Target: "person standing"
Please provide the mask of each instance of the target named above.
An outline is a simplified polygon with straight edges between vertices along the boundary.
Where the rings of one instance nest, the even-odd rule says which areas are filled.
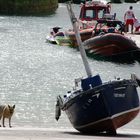
[[[126,11],[124,15],[125,31],[126,32],[130,31],[129,30],[129,24],[131,27],[131,33],[133,33],[133,28],[135,17],[133,10],[133,7],[131,6],[130,5],[129,10]]]

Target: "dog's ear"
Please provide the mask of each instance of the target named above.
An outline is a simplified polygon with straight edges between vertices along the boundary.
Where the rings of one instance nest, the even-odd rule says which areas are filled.
[[[8,105],[8,108],[10,108],[10,105]]]
[[[15,105],[13,105],[13,108],[15,108]]]

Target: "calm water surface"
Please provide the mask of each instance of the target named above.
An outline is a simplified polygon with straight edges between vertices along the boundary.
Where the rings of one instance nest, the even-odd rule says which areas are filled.
[[[0,104],[16,104],[16,110],[13,119],[13,123],[14,127],[18,127],[22,126],[27,127],[63,128],[68,129],[72,127],[64,113],[62,115],[58,123],[54,118],[56,96],[59,94],[63,94],[72,89],[74,85],[74,78],[85,77],[86,75],[81,59],[79,52],[77,50],[62,46],[53,45],[45,43],[45,37],[49,32],[51,27],[57,26],[61,26],[65,29],[71,27],[71,25],[66,7],[64,4],[60,4],[58,9],[55,14],[47,17],[19,17],[1,16],[0,19]],[[115,64],[115,63],[99,61],[91,59],[88,59],[93,73],[93,75],[99,73],[104,81],[112,80],[115,77],[129,78],[131,73],[135,73],[140,77],[140,63],[136,62],[133,64]],[[113,12],[117,12],[118,18],[123,19],[123,14],[129,5],[130,4],[116,4],[112,7]],[[140,130],[140,114],[136,119],[121,129],[135,130],[138,131]],[[140,4],[132,4],[135,8],[134,10],[138,18],[140,19],[138,13],[140,13]],[[79,13],[79,5],[74,5],[74,10],[77,16]],[[140,37],[137,37],[136,41],[140,47]]]

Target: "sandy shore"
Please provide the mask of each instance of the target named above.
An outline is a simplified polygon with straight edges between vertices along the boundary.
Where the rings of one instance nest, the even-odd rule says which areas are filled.
[[[91,140],[89,139],[96,140],[105,140],[103,139],[112,140],[116,139],[121,140],[128,140],[130,139],[135,140],[139,140],[140,138],[140,133],[138,132],[118,132],[117,136],[108,136],[104,134],[96,135],[83,135],[78,132],[77,131],[73,129],[69,130],[56,129],[40,128],[0,128],[0,140]]]

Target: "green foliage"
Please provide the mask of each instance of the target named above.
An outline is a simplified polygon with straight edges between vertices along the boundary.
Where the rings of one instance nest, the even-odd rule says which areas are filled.
[[[58,0],[58,2],[63,3],[69,1],[71,1],[76,4],[80,4],[81,2],[85,2],[87,0]],[[90,1],[91,0],[89,0],[89,1]]]
[[[29,15],[35,15],[42,14],[46,15],[44,14],[54,13],[58,6],[58,0],[0,0],[0,14],[7,14],[22,15],[22,14]]]
[[[123,0],[126,2],[130,3],[134,3],[138,1],[139,0]]]

